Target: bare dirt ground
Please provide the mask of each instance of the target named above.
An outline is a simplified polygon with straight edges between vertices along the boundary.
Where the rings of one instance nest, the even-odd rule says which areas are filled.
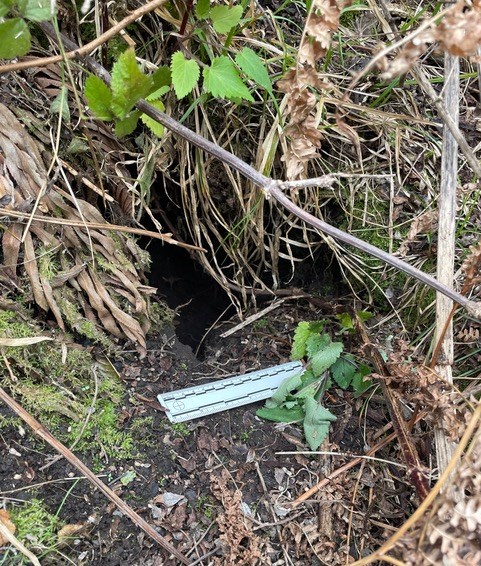
[[[192,561],[202,564],[337,564],[360,557],[374,549],[396,526],[400,526],[414,503],[412,487],[406,483],[395,444],[377,455],[391,462],[367,461],[334,479],[303,504],[293,505],[294,499],[352,458],[348,454],[360,454],[372,443],[389,416],[376,393],[369,399],[353,399],[352,393],[335,389],[325,402],[338,418],[323,449],[341,453],[335,457],[309,454],[299,427],[262,421],[255,414],[260,402],[182,424],[170,424],[157,400],[157,394],[289,361],[291,332],[299,320],[325,317],[320,309],[305,301],[288,301],[268,315],[224,340],[215,337],[229,325],[225,323],[210,335],[202,362],[195,358],[190,347],[183,346],[171,332],[150,339],[147,357],[142,362],[130,352],[117,367],[127,390],[123,404],[119,409],[124,428],[137,416],[152,417],[152,424],[143,431],[137,458],[130,461],[109,459],[87,461],[110,487]],[[78,535],[65,547],[48,558],[44,563],[106,565],[144,565],[177,564],[85,480],[77,481],[78,472],[62,459],[47,467],[54,453],[33,438],[31,432],[12,428],[2,437],[0,479],[3,497],[23,500],[38,497],[66,524],[82,525]]]

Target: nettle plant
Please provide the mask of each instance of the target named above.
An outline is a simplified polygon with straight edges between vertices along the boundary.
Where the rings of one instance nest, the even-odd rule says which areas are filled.
[[[0,58],[7,59],[22,56],[28,53],[31,47],[31,36],[27,22],[39,22],[49,20],[53,17],[54,13],[53,3],[49,0],[0,0]]]
[[[257,416],[277,422],[291,423],[302,422],[305,436],[311,450],[317,450],[327,436],[330,425],[337,417],[322,405],[323,394],[335,383],[344,390],[351,386],[357,395],[362,395],[371,385],[371,381],[366,379],[372,370],[364,364],[357,364],[353,355],[343,352],[344,348],[342,342],[333,342],[324,329],[326,321],[300,322],[295,332],[291,355],[291,360],[305,360],[305,367],[300,373],[284,381],[273,396],[265,402],[265,406],[257,411]],[[354,328],[350,315],[344,314],[339,317],[342,330],[350,332]],[[368,313],[357,313],[363,315],[368,318]]]
[[[177,99],[181,99],[192,93],[198,86],[205,94],[239,103],[243,101],[255,102],[247,84],[248,79],[253,81],[273,97],[272,83],[267,70],[262,60],[252,49],[245,47],[232,59],[226,54],[214,56],[209,46],[209,39],[205,32],[205,28],[211,25],[216,33],[226,35],[223,45],[226,50],[234,33],[242,23],[243,6],[210,6],[209,0],[200,0],[195,6],[196,24],[194,35],[199,43],[199,51],[208,62],[195,59],[193,54],[180,49],[172,54],[169,66],[163,66],[149,76],[144,73],[138,64],[133,49],[127,49],[113,65],[110,89],[101,79],[93,75],[88,77],[85,86],[85,96],[91,110],[97,118],[107,121],[114,121],[116,134],[121,137],[132,133],[137,125],[139,118],[159,137],[163,135],[163,126],[134,108],[137,101],[144,98],[151,104],[163,112],[164,106],[161,99],[172,87]]]

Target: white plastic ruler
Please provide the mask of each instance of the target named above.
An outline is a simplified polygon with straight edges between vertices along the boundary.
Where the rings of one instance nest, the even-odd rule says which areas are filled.
[[[166,409],[166,413],[171,422],[181,422],[201,417],[268,398],[272,396],[284,380],[301,372],[303,368],[301,361],[296,361],[221,380],[158,395],[158,399],[161,405]]]

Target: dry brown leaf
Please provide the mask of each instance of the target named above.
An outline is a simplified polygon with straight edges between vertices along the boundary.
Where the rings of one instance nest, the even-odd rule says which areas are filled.
[[[16,530],[15,524],[11,521],[9,511],[2,509],[0,509],[0,522],[13,534]],[[9,542],[0,532],[0,547],[5,546]]]

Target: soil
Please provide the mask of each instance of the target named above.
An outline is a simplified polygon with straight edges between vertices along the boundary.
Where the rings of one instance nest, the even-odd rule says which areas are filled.
[[[222,322],[208,336],[202,361],[195,357],[191,347],[181,343],[172,328],[150,340],[147,358],[140,360],[133,353],[125,353],[119,370],[126,387],[125,401],[119,411],[124,428],[137,416],[150,416],[153,420],[139,447],[139,456],[131,461],[103,461],[100,477],[180,551],[199,564],[340,564],[369,552],[395,527],[402,523],[411,506],[413,491],[397,466],[368,461],[339,476],[302,505],[291,506],[294,499],[351,458],[346,453],[361,454],[387,419],[386,410],[375,394],[369,399],[354,399],[352,393],[332,388],[326,405],[338,416],[324,449],[339,452],[340,456],[309,455],[300,428],[264,421],[255,416],[260,402],[178,425],[170,423],[155,396],[160,393],[288,362],[292,332],[299,320],[315,320],[329,315],[309,300],[287,301],[274,311],[223,340],[218,335],[234,323]],[[38,497],[66,524],[82,525],[78,535],[67,545],[41,563],[118,566],[178,564],[85,480],[75,481],[79,473],[63,459],[50,465],[54,450],[37,442],[29,431],[13,430],[0,444],[0,483],[3,497],[22,500]],[[379,457],[400,461],[395,446],[379,453]],[[127,481],[126,472],[135,471],[134,479]],[[92,466],[94,461],[82,455],[83,461]]]

